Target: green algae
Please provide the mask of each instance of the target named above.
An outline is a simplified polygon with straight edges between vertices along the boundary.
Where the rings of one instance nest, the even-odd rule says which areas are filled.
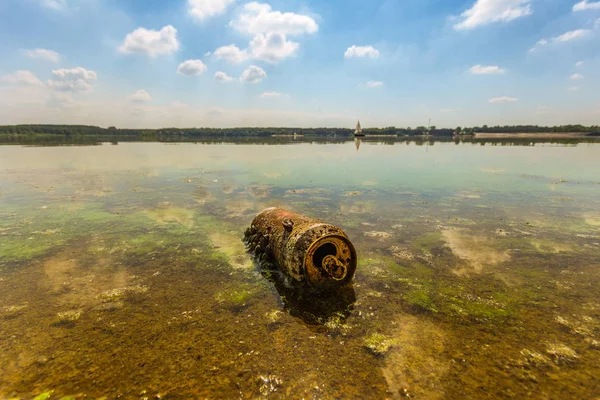
[[[52,391],[47,391],[36,396],[33,400],[45,400],[50,399],[54,392]]]
[[[233,285],[229,285],[224,289],[215,294],[215,300],[220,304],[236,312],[247,306],[249,302],[258,297],[260,293],[264,290],[262,285],[248,284],[244,283]]]
[[[404,300],[409,306],[417,309],[423,311],[437,313],[438,309],[434,300],[434,294],[430,286],[424,286],[410,289],[404,296]]]
[[[391,338],[377,332],[372,334],[364,339],[364,344],[367,349],[371,352],[376,355],[383,355],[389,351],[395,344],[395,341]]]
[[[441,232],[431,232],[423,235],[417,238],[413,242],[414,246],[420,249],[430,252],[444,244],[444,241]]]
[[[166,205],[166,206],[146,211],[149,218],[160,224],[178,223],[189,228],[193,225],[194,221],[194,211],[188,209]]]
[[[512,316],[511,312],[501,306],[493,304],[494,303],[478,300],[468,300],[457,298],[453,298],[448,306],[450,310],[455,312],[457,316],[462,317],[463,316],[478,322],[501,322]]]
[[[50,250],[63,244],[65,242],[59,238],[36,240],[33,240],[37,238],[25,239],[18,237],[20,238],[0,238],[0,252],[2,255],[2,261],[0,261],[0,265],[10,262],[24,261],[43,256]]]

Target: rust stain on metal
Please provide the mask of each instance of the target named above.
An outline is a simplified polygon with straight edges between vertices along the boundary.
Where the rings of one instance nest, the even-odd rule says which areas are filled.
[[[348,237],[341,229],[333,225],[279,208],[269,208],[257,215],[245,234],[247,244],[261,262],[267,263],[271,262],[276,264],[281,270],[298,282],[305,282],[315,287],[324,287],[341,286],[351,281],[357,266],[357,258],[355,249]]]

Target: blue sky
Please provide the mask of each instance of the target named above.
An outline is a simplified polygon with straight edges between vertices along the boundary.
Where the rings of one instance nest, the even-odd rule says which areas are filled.
[[[352,126],[359,117],[365,126],[425,126],[430,117],[433,125],[449,127],[474,125],[600,123],[600,1],[556,0],[277,0],[261,2],[227,0],[4,0],[0,1],[0,124],[25,123],[80,123],[122,127],[257,126]]]

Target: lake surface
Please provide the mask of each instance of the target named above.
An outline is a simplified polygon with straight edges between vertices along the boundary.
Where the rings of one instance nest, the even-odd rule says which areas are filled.
[[[600,397],[600,143],[495,146],[467,143],[400,143],[349,142],[333,144],[301,143],[280,145],[121,143],[117,145],[46,147],[0,146],[0,399],[121,398],[176,399],[205,398],[412,398],[431,399],[508,398],[579,399]],[[360,257],[353,284],[328,299],[291,288],[253,261],[243,245],[243,233],[257,213],[270,206],[279,206],[338,225],[350,236]]]

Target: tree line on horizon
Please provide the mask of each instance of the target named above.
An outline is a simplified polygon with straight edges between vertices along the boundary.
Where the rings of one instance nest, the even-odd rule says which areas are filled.
[[[250,127],[228,128],[172,128],[150,129],[119,129],[115,127],[104,128],[95,126],[79,125],[5,125],[0,127],[0,135],[60,135],[68,137],[75,136],[126,136],[161,139],[176,138],[227,137],[265,137],[275,135],[297,135],[324,137],[351,137],[354,133],[354,129],[336,128],[262,128]],[[471,135],[479,133],[583,133],[600,135],[600,126],[568,125],[550,127],[533,125],[495,126],[484,125],[480,127],[438,128],[434,126],[428,128],[423,126],[402,128],[393,127],[363,129],[363,133],[367,135],[414,136],[429,134],[435,136]]]

